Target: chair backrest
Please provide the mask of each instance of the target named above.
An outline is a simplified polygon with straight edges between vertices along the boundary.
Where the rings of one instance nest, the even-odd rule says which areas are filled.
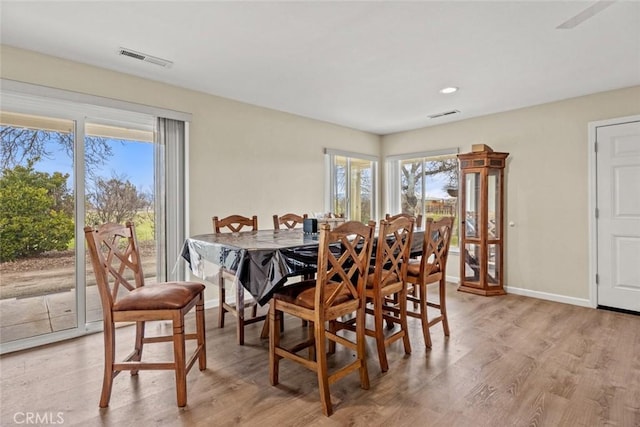
[[[329,224],[322,224],[320,228],[318,263],[318,268],[314,306],[319,311],[328,311],[332,306],[342,303],[346,300],[358,300],[363,297],[372,252],[375,224],[372,220],[368,225],[355,221],[349,221],[336,227],[332,230]]]
[[[301,216],[293,213],[288,213],[281,216],[273,215],[273,219],[274,227],[276,230],[280,229],[280,225],[284,225],[288,229],[293,229],[298,225],[303,223],[303,220],[309,216],[306,213]]]
[[[103,224],[95,228],[87,226],[84,230],[90,256],[102,304],[105,321],[110,320],[111,310],[121,291],[131,292],[136,288],[144,286],[144,278],[135,230],[133,222],[127,222],[126,225],[110,223]]]
[[[237,232],[241,231],[245,227],[250,227],[252,232],[258,230],[258,220],[256,214],[250,218],[238,215],[231,215],[221,219],[217,216],[212,217],[213,223],[213,228],[215,233],[228,232]]]
[[[425,231],[421,263],[421,270],[426,278],[432,274],[445,274],[454,219],[454,217],[444,217],[436,221],[428,217]]]
[[[373,275],[373,287],[376,290],[387,284],[398,282],[404,282],[406,278],[406,271],[410,256],[412,238],[415,222],[415,218],[401,216],[391,221],[381,220],[376,244],[375,255],[375,269]]]
[[[423,220],[423,215],[421,214],[416,215],[418,216],[414,216],[410,214],[405,213],[401,213],[394,215],[390,215],[388,212],[385,216],[386,221],[391,221],[401,217],[408,218],[414,218],[415,220],[415,227],[418,228],[422,228]]]

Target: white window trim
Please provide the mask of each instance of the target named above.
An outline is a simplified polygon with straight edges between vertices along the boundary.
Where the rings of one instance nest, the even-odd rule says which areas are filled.
[[[126,111],[131,114],[136,112],[157,117],[163,117],[186,122],[192,122],[192,114],[173,110],[140,104],[109,98],[38,85],[0,78],[0,85],[3,101],[5,96],[12,93],[22,95],[29,95],[44,98],[50,101],[68,101],[78,104],[84,104],[84,107],[98,106],[105,108],[110,108],[116,111]]]
[[[378,211],[379,201],[379,167],[380,159],[378,156],[335,149],[325,148],[325,192],[324,208],[325,212],[331,212],[333,204],[335,183],[334,180],[335,177],[333,172],[335,168],[334,160],[336,156],[359,159],[364,160],[372,161],[372,182],[373,188],[371,205],[372,215],[372,219],[377,221],[379,213]]]
[[[392,155],[385,157],[385,161],[396,161],[424,157],[435,157],[447,155],[454,155],[459,153],[459,148],[453,148],[451,149],[447,149],[428,151],[410,153],[404,154]]]

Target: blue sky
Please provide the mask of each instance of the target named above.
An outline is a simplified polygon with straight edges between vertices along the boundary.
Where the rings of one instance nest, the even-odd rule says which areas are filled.
[[[428,175],[426,178],[427,198],[451,198],[444,189],[448,182],[448,178],[446,174],[442,173],[440,174],[432,175]]]
[[[107,139],[113,151],[113,156],[107,160],[105,164],[99,166],[98,176],[109,179],[114,173],[120,177],[125,177],[142,191],[149,192],[153,190],[154,176],[154,147],[152,143],[125,141]],[[52,154],[51,159],[44,159],[33,165],[36,170],[49,173],[58,172],[69,173],[71,177],[68,183],[72,186],[72,160],[56,142],[50,142],[48,148]]]

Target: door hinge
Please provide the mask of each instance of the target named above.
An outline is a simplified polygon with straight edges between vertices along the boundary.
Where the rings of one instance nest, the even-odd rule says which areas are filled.
[[[599,274],[596,274],[595,276],[595,280],[596,284],[599,284]]]
[[[598,151],[598,144],[596,140],[594,143],[594,152],[597,153]]]
[[[596,219],[599,218],[599,209],[597,208],[595,208],[595,217]]]

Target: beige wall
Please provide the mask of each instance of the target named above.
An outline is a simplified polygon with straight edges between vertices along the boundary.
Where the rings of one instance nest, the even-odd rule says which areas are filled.
[[[259,215],[261,228],[271,227],[271,214],[287,211],[317,212],[323,210],[324,176],[323,148],[327,147],[382,156],[455,147],[464,153],[475,143],[485,143],[497,151],[510,152],[507,170],[506,222],[513,221],[516,226],[506,229],[506,284],[514,291],[542,297],[564,297],[568,302],[583,303],[589,299],[588,272],[588,162],[587,129],[588,122],[640,113],[640,87],[608,92],[382,137],[288,114],[249,105],[123,74],[13,48],[1,46],[0,77],[191,113],[193,117],[190,139],[190,233],[210,232],[210,216],[237,213]],[[449,276],[458,276],[458,257],[453,256],[449,264]]]
[[[505,222],[515,222],[515,227],[506,227],[506,284],[514,291],[542,297],[566,296],[568,302],[585,303],[589,298],[588,261],[589,230],[588,225],[588,122],[632,115],[640,113],[640,87],[633,87],[456,122],[383,137],[382,156],[457,147],[463,152],[470,151],[472,144],[485,143],[497,151],[510,152],[506,170],[506,211]],[[448,266],[450,276],[458,277],[459,257],[453,256]]]
[[[258,107],[127,75],[6,46],[1,46],[0,77],[25,82],[185,112],[193,114],[190,133],[189,174],[190,185],[189,224],[191,234],[210,232],[212,215],[225,216],[229,214],[258,215],[260,228],[272,228],[272,214],[290,212],[318,212],[324,210],[324,147],[378,155],[380,148],[379,136],[293,115]]]

